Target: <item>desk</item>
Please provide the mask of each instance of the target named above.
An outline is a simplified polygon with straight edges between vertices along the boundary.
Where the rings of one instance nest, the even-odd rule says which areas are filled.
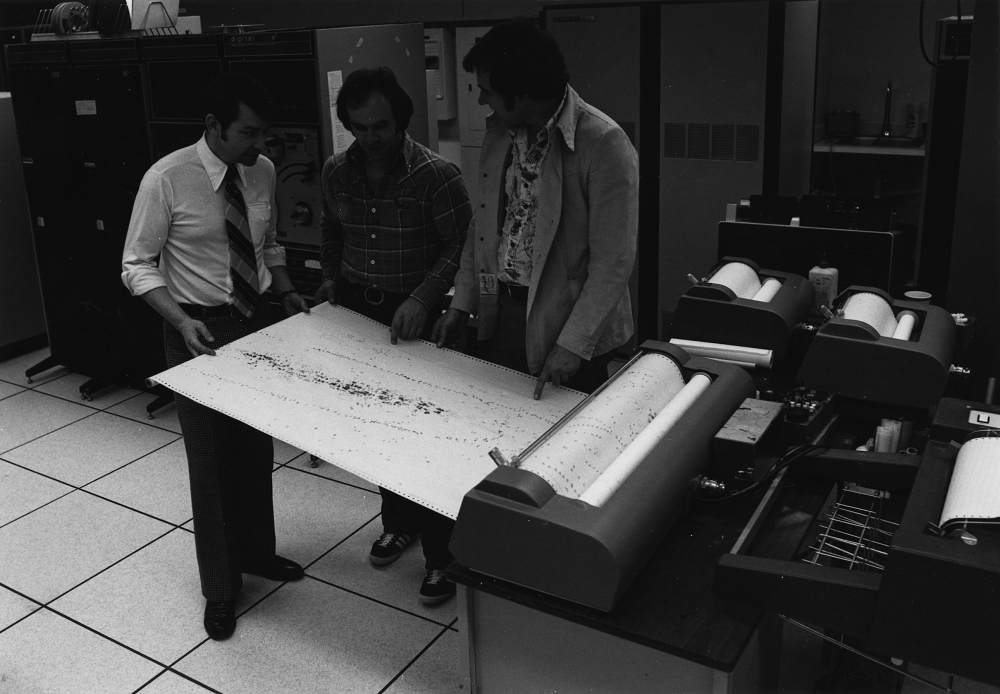
[[[716,504],[693,502],[689,512],[678,520],[613,611],[605,613],[479,574],[453,563],[448,575],[459,584],[459,633],[466,641],[461,647],[461,671],[467,691],[477,694],[545,692],[711,692],[716,693],[776,689],[782,626],[775,615],[712,595],[712,581],[718,557],[730,550],[756,509],[756,501],[735,500]],[[801,476],[782,486],[766,523],[751,545],[755,555],[786,559],[794,556],[829,494],[832,483]]]

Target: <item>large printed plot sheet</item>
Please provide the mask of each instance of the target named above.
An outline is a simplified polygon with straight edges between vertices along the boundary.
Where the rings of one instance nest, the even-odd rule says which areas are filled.
[[[547,385],[540,401],[533,400],[534,378],[420,341],[389,342],[389,329],[346,309],[323,304],[307,315],[300,314],[218,349],[216,356],[200,356],[151,378],[183,396],[226,414],[346,470],[452,518],[456,518],[464,495],[496,466],[487,453],[496,446],[510,459],[532,443],[584,397],[579,392]]]

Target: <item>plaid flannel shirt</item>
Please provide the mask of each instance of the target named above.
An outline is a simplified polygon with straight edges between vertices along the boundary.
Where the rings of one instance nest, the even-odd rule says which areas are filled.
[[[429,309],[451,288],[460,260],[472,209],[459,168],[405,135],[398,158],[392,169],[382,178],[373,194],[366,188],[364,166],[359,146],[354,142],[346,151],[328,159],[322,172],[323,196],[321,262],[324,280],[335,279],[338,274],[355,284],[376,287],[387,292],[410,294]]]

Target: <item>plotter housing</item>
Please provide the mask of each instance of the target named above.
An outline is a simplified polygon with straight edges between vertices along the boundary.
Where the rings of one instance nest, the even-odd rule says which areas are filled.
[[[864,292],[881,296],[897,316],[905,310],[913,312],[918,320],[909,341],[881,336],[873,327],[861,321],[835,317],[831,319],[818,330],[800,368],[798,378],[805,386],[851,398],[927,411],[935,405],[944,392],[950,370],[956,331],[955,320],[945,309],[925,303],[894,300],[889,294],[876,288],[852,286],[840,296],[837,303],[841,306],[853,293]]]
[[[533,472],[508,466],[498,467],[464,497],[449,547],[459,563],[476,572],[609,612],[684,508],[694,484],[707,469],[713,436],[747,397],[753,397],[753,381],[740,367],[688,355],[681,349],[666,343],[650,341],[641,345],[641,351],[665,354],[677,363],[686,382],[699,372],[709,376],[712,382],[612,495],[600,507],[557,494],[549,483]]]
[[[729,287],[707,281],[690,287],[680,298],[669,329],[669,337],[771,350],[776,360],[783,357],[793,329],[806,315],[812,306],[815,291],[807,279],[799,275],[760,268],[753,260],[728,256],[721,259],[712,272],[730,262],[746,264],[755,270],[761,279],[776,278],[782,282],[777,294],[766,302],[738,297]]]

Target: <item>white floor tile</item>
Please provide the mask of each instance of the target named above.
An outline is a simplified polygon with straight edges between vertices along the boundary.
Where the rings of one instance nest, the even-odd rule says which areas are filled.
[[[153,412],[153,418],[150,419],[145,407],[155,400],[156,395],[149,393],[143,393],[109,408],[106,411],[177,433],[181,433],[180,426],[175,405],[171,402]]]
[[[3,691],[54,694],[80,694],[84,692],[99,692],[103,694],[129,694],[162,670],[160,666],[64,618],[43,608],[0,634],[0,661],[3,665]]]
[[[276,463],[281,464],[287,463],[303,453],[302,450],[276,438],[273,439],[274,449],[274,459]]]
[[[382,533],[381,520],[377,519],[309,568],[309,574],[336,585],[415,614],[421,615],[442,625],[449,625],[457,615],[456,599],[452,599],[434,606],[427,606],[420,602],[418,593],[422,581],[426,574],[421,546],[419,540],[409,546],[395,562],[386,566],[374,566],[368,558],[372,544]]]
[[[12,384],[5,381],[0,381],[0,400],[9,397],[25,390],[24,387]]]
[[[111,500],[174,524],[181,524],[192,518],[189,477],[186,454],[183,439],[178,439],[86,486],[87,490]],[[172,436],[166,432],[159,433]]]
[[[0,528],[0,578],[0,582],[40,602],[46,603],[166,532],[170,526],[84,492],[75,491],[38,510]]]
[[[193,534],[175,530],[53,602],[52,608],[166,665],[171,664],[207,638],[203,625],[205,601],[202,597]],[[278,585],[259,577],[245,576],[243,590],[237,602],[237,615]]]
[[[364,524],[380,513],[380,497],[376,494],[284,467],[273,474],[273,495],[278,554],[298,562],[304,566],[308,565]]]
[[[176,664],[175,669],[226,694],[246,694],[284,692],[308,693],[312,692],[362,694],[379,692],[441,631],[438,626],[308,578],[300,582],[286,584],[240,618],[236,634],[228,641],[206,643]]]
[[[0,401],[0,455],[16,447],[80,419],[95,414],[93,409],[47,395],[28,390]]]
[[[79,402],[98,409],[105,409],[137,395],[142,392],[128,387],[113,384],[96,393],[92,400],[84,400],[81,395],[79,387],[91,379],[80,374],[70,373],[56,379],[52,380],[36,388],[37,391]]]
[[[386,694],[426,694],[432,692],[436,694],[458,693],[462,691],[459,675],[459,654],[458,649],[462,643],[457,633],[449,630],[441,636],[386,690]]]
[[[0,460],[0,527],[25,514],[73,490],[72,488],[59,482]]]
[[[31,385],[25,376],[25,371],[50,355],[49,348],[44,348],[0,362],[0,380],[20,386],[34,386],[62,376],[70,372],[62,366],[54,367],[32,377]]]
[[[0,586],[0,632],[16,622],[40,608],[41,606],[7,589]]]
[[[179,439],[177,434],[102,412],[95,412],[90,416],[12,450],[3,455],[5,459],[75,486],[82,486],[171,442]]]
[[[211,691],[181,676],[169,671],[166,671],[141,690],[141,694],[204,694]]]
[[[316,460],[316,467],[312,467],[311,457],[308,453],[304,453],[291,461],[288,465],[293,468],[341,482],[377,493],[379,488],[366,480],[321,459]]]

